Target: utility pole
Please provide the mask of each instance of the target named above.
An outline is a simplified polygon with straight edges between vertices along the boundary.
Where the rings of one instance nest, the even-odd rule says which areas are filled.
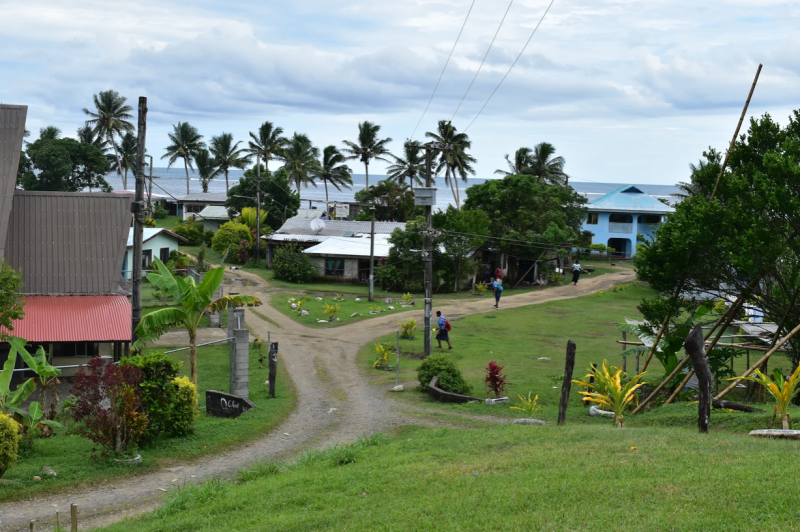
[[[144,202],[144,164],[146,140],[147,97],[139,97],[138,108],[137,151],[135,174],[135,197],[131,207],[134,221],[132,294],[132,323],[131,342],[134,343],[137,339],[136,329],[141,321],[142,311],[141,291],[142,279],[142,261]]]
[[[428,204],[425,208],[425,239],[422,259],[424,263],[424,288],[425,292],[424,307],[424,355],[426,358],[431,355],[432,349],[432,251],[432,205]],[[426,146],[426,151],[425,155],[426,165],[425,186],[428,188],[432,187],[432,170],[433,146]]]
[[[150,160],[149,183],[148,191],[147,196],[147,208],[148,218],[153,218],[154,212],[152,205],[152,195],[153,173],[153,155],[148,155]]]
[[[256,239],[256,266],[257,268],[260,260],[260,241],[261,237],[260,232],[260,152],[256,158],[256,172],[257,178],[256,183],[257,187],[256,204],[257,202]]]
[[[374,204],[371,206],[372,210],[370,240],[370,252],[369,275],[369,301],[374,302],[374,248],[375,226],[375,208]]]

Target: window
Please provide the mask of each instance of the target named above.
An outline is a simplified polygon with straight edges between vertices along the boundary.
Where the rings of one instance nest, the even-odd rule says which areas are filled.
[[[144,269],[148,269],[152,261],[152,250],[143,250],[142,253],[142,268]]]
[[[638,218],[638,223],[651,224],[659,224],[661,220],[660,219],[660,215],[640,215]]]
[[[611,213],[609,219],[609,223],[632,223],[632,216],[628,214],[616,213]]]
[[[338,259],[327,258],[325,261],[324,275],[331,276],[344,277],[344,259]]]
[[[168,247],[164,248],[161,248],[159,252],[159,259],[160,259],[162,263],[166,264],[169,260],[170,253],[170,249]]]
[[[592,212],[588,213],[587,224],[590,225],[597,225],[599,222],[599,213],[590,213]]]

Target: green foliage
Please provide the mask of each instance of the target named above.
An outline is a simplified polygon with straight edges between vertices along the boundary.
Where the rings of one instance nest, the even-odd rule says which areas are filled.
[[[242,242],[247,242],[247,248],[252,244],[252,235],[248,226],[243,224],[230,221],[224,224],[217,230],[212,240],[212,249],[223,255],[226,250],[230,248],[229,256],[235,255],[238,251]]]
[[[413,192],[408,184],[396,182],[390,179],[378,181],[376,185],[355,192],[355,201],[365,204],[375,204],[375,218],[379,221],[391,221],[406,222],[415,211]],[[371,220],[371,214],[370,209],[363,209],[359,215],[359,220]]]
[[[188,245],[194,246],[195,245],[199,245],[203,243],[203,221],[195,221],[193,217],[191,217],[184,222],[177,222],[172,231],[188,240]]]
[[[336,315],[341,309],[343,305],[334,303],[335,304],[323,304],[324,309],[323,312],[325,315],[329,315],[329,319],[332,320],[336,319]]]
[[[86,188],[110,192],[112,187],[104,180],[110,169],[109,161],[99,148],[91,144],[85,144],[71,138],[55,139],[42,138],[28,145],[26,149],[27,158],[30,162],[30,169],[20,176],[19,183],[24,190],[47,191],[79,192]]]
[[[22,438],[21,430],[22,426],[9,416],[0,412],[0,477],[15,464],[18,458],[19,450],[19,445]]]
[[[149,228],[155,228],[156,224],[155,219],[151,218],[145,218],[143,222],[143,226]]]
[[[460,394],[468,394],[472,392],[472,387],[465,381],[463,376],[452,357],[449,353],[435,353],[426,358],[417,369],[418,379],[422,390],[426,391],[431,379],[435,376],[439,376],[438,387],[448,392]]]
[[[193,263],[192,259],[177,250],[172,250],[169,255],[169,259],[166,265],[168,269],[173,270],[181,270],[185,268]]]
[[[361,444],[357,441],[350,444],[346,444],[338,443],[334,445],[330,451],[330,458],[333,463],[338,466],[357,463],[359,454],[362,449]]]
[[[172,382],[177,389],[169,422],[172,426],[167,434],[175,436],[184,436],[193,432],[193,427],[194,421],[199,415],[199,411],[197,406],[199,398],[198,387],[186,376],[174,378]]]
[[[287,244],[276,249],[273,260],[273,265],[274,277],[279,280],[296,283],[307,283],[320,274],[317,267],[305,253],[295,244]]]
[[[19,415],[22,421],[23,433],[27,438],[27,445],[32,447],[33,438],[35,431],[41,426],[48,426],[52,428],[66,429],[62,424],[54,420],[43,419],[44,415],[44,411],[40,403],[36,401],[33,401],[29,404],[27,412],[20,408],[12,406],[9,409]]]
[[[170,213],[159,203],[155,203],[153,207],[153,218],[158,219],[165,219]]]
[[[261,165],[260,179],[261,203],[262,213],[267,213],[266,226],[273,228],[280,228],[286,219],[295,215],[300,205],[299,193],[291,190],[286,170],[282,168],[273,173],[268,171]],[[251,168],[245,171],[238,184],[230,188],[225,205],[231,213],[242,212],[247,207],[252,207],[257,194],[258,180],[255,169]]]
[[[465,273],[470,277],[474,271],[464,271],[465,266],[475,266],[467,263],[467,257],[486,242],[486,238],[489,234],[489,220],[485,212],[478,210],[460,210],[450,205],[446,211],[440,211],[432,215],[433,226],[437,229],[443,230],[443,234],[438,240],[444,248],[437,262],[443,266],[446,272],[446,284],[453,286],[454,291],[458,292],[458,287]]]
[[[509,408],[515,410],[519,410],[525,413],[527,418],[532,419],[536,413],[541,412],[541,408],[537,404],[539,396],[537,395],[531,399],[532,392],[529,392],[527,398],[518,393],[518,396],[523,407],[512,406]]]
[[[13,331],[13,327],[12,322],[23,318],[25,301],[22,295],[22,271],[18,272],[6,264],[5,257],[0,264],[0,341],[5,341],[9,333]]]
[[[412,318],[407,319],[409,320],[397,322],[401,329],[401,338],[409,339],[414,337],[414,332],[418,325],[416,319]]]
[[[374,347],[377,354],[377,358],[372,366],[373,368],[381,366],[386,367],[390,365],[389,357],[392,352],[393,348],[392,342],[388,342],[384,344],[377,343]]]
[[[207,249],[206,244],[202,244],[199,250],[197,255],[196,266],[196,271],[199,273],[207,272],[210,266],[206,261],[206,255]]]
[[[27,341],[21,338],[12,336],[7,336],[4,340],[10,344],[10,348],[8,356],[0,373],[0,413],[7,413],[10,407],[16,407],[26,400],[36,390],[36,378],[30,378],[25,381],[14,390],[10,389],[13,372],[16,366],[17,355],[19,355],[28,367],[33,370],[37,367],[37,363],[25,348]]]
[[[257,227],[257,209],[254,207],[244,207],[241,212],[240,216],[238,217],[237,222],[246,225],[253,231],[255,231]],[[272,232],[267,223],[268,212],[261,210],[261,216],[260,227],[262,235]]]
[[[247,482],[281,473],[284,469],[284,465],[279,462],[273,462],[259,461],[247,468],[242,468],[237,471],[237,479],[240,483]]]

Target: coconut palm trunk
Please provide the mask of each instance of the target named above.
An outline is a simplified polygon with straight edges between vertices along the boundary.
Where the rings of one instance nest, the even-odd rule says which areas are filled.
[[[457,209],[460,209],[460,193],[458,180],[458,176],[454,174],[455,185],[456,199],[456,203]]]
[[[113,140],[113,135],[110,131],[108,135],[109,142],[113,147],[117,163],[117,168],[118,174],[121,180],[122,180],[123,188],[127,190],[127,175],[123,176],[122,169],[121,161],[117,147]]]
[[[228,169],[226,166],[224,174],[225,172],[226,188],[226,192],[229,191],[229,176]]]
[[[186,158],[187,157],[183,157],[184,161],[186,176],[187,196],[190,192],[190,180],[188,168],[188,162]]]
[[[455,190],[454,191],[453,182],[450,173],[450,167],[446,165],[446,173],[445,177],[446,183],[448,183],[451,189],[451,192],[456,202],[456,207],[460,210],[459,200]]]
[[[365,168],[366,180],[366,184],[365,188],[368,189],[369,187],[369,181],[368,162],[369,161],[365,162]]]
[[[326,199],[326,212],[330,212],[329,205],[329,197],[328,192],[327,179],[323,178],[324,185],[325,189]]]

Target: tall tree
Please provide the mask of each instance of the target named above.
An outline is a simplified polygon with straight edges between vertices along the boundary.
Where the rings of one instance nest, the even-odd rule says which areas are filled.
[[[343,141],[346,147],[342,151],[350,155],[346,156],[348,160],[357,159],[364,164],[366,177],[366,188],[369,188],[369,163],[373,159],[390,162],[385,156],[389,155],[387,144],[393,140],[390,138],[379,139],[378,136],[381,126],[368,121],[364,121],[358,125],[359,132],[357,140],[354,142],[346,140]]]
[[[341,163],[345,162],[345,157],[334,145],[329,145],[323,149],[322,157],[317,167],[312,170],[313,175],[317,178],[323,181],[325,187],[326,201],[326,206],[329,200],[328,191],[328,182],[340,192],[343,188],[350,189],[352,184],[351,169],[346,165]]]
[[[250,132],[250,136],[252,140],[248,141],[248,146],[247,153],[253,158],[259,157],[264,163],[265,170],[269,170],[268,166],[269,160],[280,157],[281,151],[288,141],[283,136],[283,128],[274,126],[273,122],[265,121],[256,132]]]
[[[178,122],[178,124],[173,126],[173,132],[168,134],[171,144],[166,148],[165,153],[160,159],[168,158],[168,168],[172,166],[177,159],[183,159],[186,175],[186,182],[187,194],[190,194],[190,188],[189,167],[194,171],[193,163],[194,155],[197,151],[205,147],[205,143],[201,140],[203,137],[195,127],[185,122]]]
[[[268,213],[267,218],[267,225],[272,228],[278,228],[282,226],[286,219],[296,215],[300,205],[299,193],[291,190],[286,168],[281,168],[272,174],[262,166],[260,173],[253,168],[247,169],[237,185],[230,188],[225,205],[232,217],[242,212],[245,207],[252,206],[258,187],[256,181],[260,181],[261,210]]]
[[[119,155],[119,160],[123,166],[125,182],[127,181],[128,171],[135,169],[138,147],[137,137],[132,132],[126,132],[122,139],[122,141],[116,145],[116,150]],[[116,166],[115,162],[112,162],[112,169],[116,171]]]
[[[315,186],[314,179],[314,172],[319,164],[318,159],[320,155],[319,149],[313,145],[308,137],[304,134],[294,133],[280,153],[280,158],[284,163],[284,167],[288,174],[288,179],[294,181],[298,195],[300,191],[301,184],[309,185],[309,183]]]
[[[107,140],[101,136],[90,126],[85,125],[77,128],[76,134],[78,141],[84,144],[88,144],[93,145],[100,149],[105,154],[108,152],[109,148]]]
[[[25,190],[46,191],[80,192],[86,188],[97,188],[110,192],[111,188],[105,180],[105,176],[110,168],[108,159],[96,146],[79,142],[71,138],[57,139],[43,138],[27,145],[25,158],[21,158],[20,170],[26,169],[18,178],[19,185]]]
[[[529,174],[536,176],[540,183],[563,185],[567,184],[569,176],[563,170],[565,163],[564,157],[555,157],[555,146],[546,142],[542,142],[534,147],[531,157]]]
[[[52,140],[60,138],[62,133],[60,129],[55,126],[47,126],[40,129],[39,134],[39,138],[45,140]]]
[[[114,139],[115,135],[122,137],[124,132],[134,131],[135,127],[129,120],[133,118],[132,112],[133,108],[126,104],[127,99],[114,90],[107,90],[93,96],[95,111],[84,108],[82,112],[91,117],[85,123],[92,127],[98,135],[107,138],[109,144],[113,147],[117,161],[117,169],[124,189],[127,189],[127,181],[122,174],[122,165]]]
[[[530,148],[522,147],[515,151],[513,162],[506,153],[504,157],[508,165],[509,170],[498,169],[493,173],[500,175],[506,176],[526,174],[530,173],[532,162],[532,151]]]
[[[215,177],[219,176],[222,172],[216,160],[208,150],[204,148],[197,151],[194,156],[194,160],[202,187],[202,191],[206,193],[208,192],[209,184]]]
[[[401,184],[406,182],[407,179],[410,185],[422,185],[422,176],[425,171],[425,159],[419,141],[410,141],[404,144],[404,154],[403,158],[393,155],[394,163],[387,168],[390,178]]]
[[[457,208],[460,209],[460,195],[458,181],[459,176],[465,183],[469,174],[475,174],[472,164],[476,162],[475,158],[468,154],[467,150],[471,148],[471,142],[465,133],[459,133],[449,120],[439,120],[436,132],[427,132],[426,137],[431,138],[443,148],[437,158],[437,173],[445,170],[445,183],[450,186]],[[455,187],[452,185],[455,180]]]
[[[451,271],[454,292],[458,291],[459,283],[464,274],[464,268],[473,252],[484,244],[489,234],[489,219],[486,213],[480,210],[459,210],[450,205],[446,211],[440,211],[433,214],[432,221],[434,228],[444,230],[440,240],[444,253],[440,259],[446,266],[446,271]]]
[[[4,258],[0,262],[0,341],[6,341],[10,332],[13,332],[13,321],[19,320],[24,317],[24,310],[25,300],[21,292],[23,287],[21,271],[17,272],[7,264]]]
[[[210,145],[210,151],[214,158],[219,169],[224,173],[226,182],[226,193],[229,189],[229,169],[236,168],[244,169],[249,161],[245,150],[239,148],[240,141],[234,143],[233,136],[231,133],[222,133],[221,135],[212,137]]]
[[[390,179],[385,179],[369,188],[360,190],[355,193],[355,199],[358,203],[375,205],[375,218],[380,221],[391,221],[406,222],[415,210],[414,195],[408,184],[403,183],[399,184]],[[365,208],[359,215],[359,220],[371,220],[371,212]]]

